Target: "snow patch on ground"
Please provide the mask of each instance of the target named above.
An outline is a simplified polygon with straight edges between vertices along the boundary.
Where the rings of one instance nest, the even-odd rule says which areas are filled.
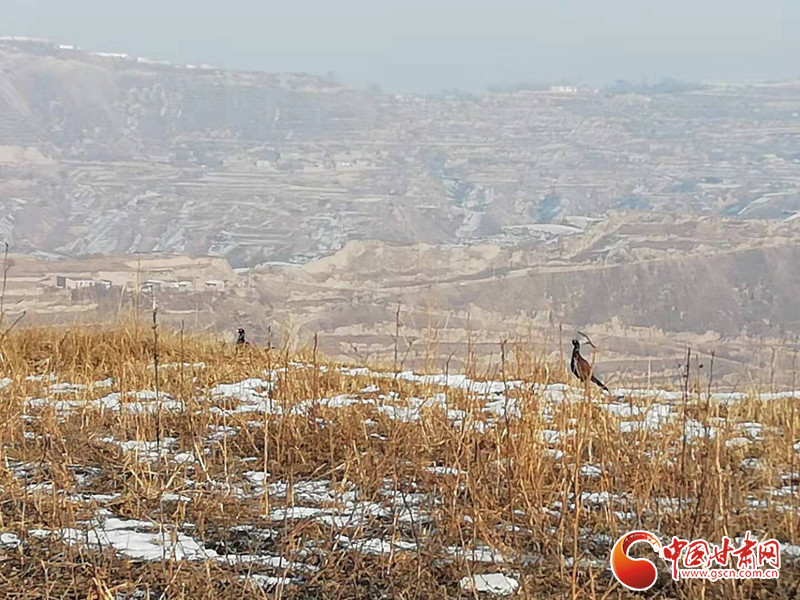
[[[15,533],[5,532],[0,534],[0,549],[12,549],[16,548],[21,545],[21,540]]]
[[[460,588],[465,591],[470,592],[488,593],[495,595],[510,595],[516,593],[519,587],[519,583],[516,579],[500,573],[490,573],[486,574],[477,574],[470,577],[465,577],[460,580]]]
[[[217,557],[216,552],[205,548],[192,538],[180,532],[146,521],[122,519],[111,516],[101,516],[84,524],[85,528],[67,528],[52,531],[42,530],[31,530],[29,534],[43,539],[54,538],[71,545],[82,545],[99,550],[111,548],[119,554],[131,559],[148,561],[179,560],[204,560]]]

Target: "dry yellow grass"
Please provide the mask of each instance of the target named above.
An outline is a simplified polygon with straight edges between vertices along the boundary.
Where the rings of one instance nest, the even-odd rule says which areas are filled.
[[[0,530],[0,595],[4,598],[411,598],[477,597],[459,584],[478,573],[502,573],[518,582],[517,595],[527,598],[613,598],[638,596],[619,587],[607,569],[610,547],[619,535],[635,528],[715,542],[751,531],[759,538],[774,537],[786,543],[798,543],[798,418],[795,398],[711,397],[705,381],[692,373],[686,395],[631,394],[617,401],[589,391],[548,384],[567,381],[563,365],[548,365],[522,348],[509,345],[506,359],[483,375],[496,381],[494,390],[469,390],[329,364],[310,349],[291,356],[281,350],[240,349],[216,340],[162,332],[158,341],[158,378],[153,363],[153,331],[143,326],[99,330],[32,329],[13,331],[0,345]],[[664,571],[647,598],[793,598],[798,596],[798,564],[787,554],[777,582],[672,582]],[[146,561],[159,546],[165,556]]]

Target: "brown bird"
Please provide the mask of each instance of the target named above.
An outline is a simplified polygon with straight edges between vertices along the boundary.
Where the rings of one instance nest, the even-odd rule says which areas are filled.
[[[238,336],[236,341],[236,345],[239,346],[250,346],[249,342],[245,339],[245,331],[243,328],[239,328],[237,332]]]
[[[608,393],[610,393],[608,389],[592,372],[592,367],[588,361],[580,355],[580,342],[576,339],[572,339],[573,349],[570,365],[570,368],[573,374],[580,380],[585,383],[591,381]]]

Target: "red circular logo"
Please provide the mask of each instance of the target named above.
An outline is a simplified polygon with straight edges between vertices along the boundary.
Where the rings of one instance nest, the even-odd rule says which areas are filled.
[[[657,579],[657,570],[652,561],[643,558],[637,559],[629,557],[627,553],[630,546],[637,542],[644,541],[648,542],[656,553],[660,553],[662,548],[660,541],[655,535],[647,531],[637,530],[628,533],[619,538],[611,551],[611,568],[614,575],[620,583],[630,589],[638,591],[646,590],[653,586]]]

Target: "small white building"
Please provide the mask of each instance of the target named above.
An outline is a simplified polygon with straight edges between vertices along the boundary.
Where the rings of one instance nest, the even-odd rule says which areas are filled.
[[[164,287],[165,283],[164,281],[155,279],[150,279],[145,281],[141,284],[139,288],[140,292],[152,292],[156,290],[160,290]]]
[[[578,89],[577,86],[571,85],[554,85],[550,87],[550,93],[564,94],[573,95],[578,93]]]
[[[56,287],[69,290],[78,289],[84,289],[94,287],[95,283],[94,279],[88,278],[82,278],[67,276],[60,276],[56,276]]]

